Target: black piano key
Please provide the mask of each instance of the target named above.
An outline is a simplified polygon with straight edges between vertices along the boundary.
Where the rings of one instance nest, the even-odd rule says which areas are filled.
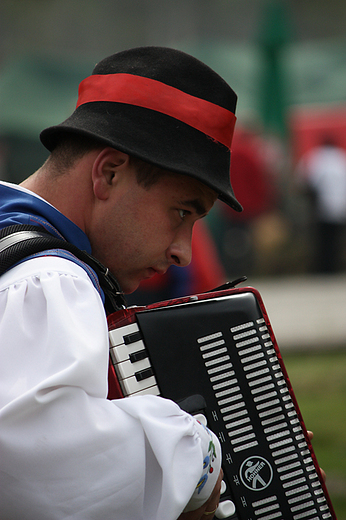
[[[137,380],[138,381],[142,381],[154,375],[153,369],[151,367],[137,372],[134,374]]]
[[[142,350],[129,354],[129,358],[132,364],[133,363],[134,363],[144,359],[148,357],[148,352],[145,350]]]
[[[142,335],[140,331],[137,331],[135,332],[124,336],[124,341],[125,345],[131,344],[141,340],[143,339]]]

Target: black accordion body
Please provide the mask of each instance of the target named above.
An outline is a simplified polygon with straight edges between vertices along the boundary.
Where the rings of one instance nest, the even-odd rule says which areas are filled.
[[[237,288],[178,299],[142,307],[133,307],[113,314],[109,317],[110,353],[112,364],[124,396],[152,393],[174,400],[190,414],[203,414],[209,427],[220,439],[223,455],[224,487],[216,517],[244,520],[327,520],[336,518],[311,445],[262,300],[258,292],[252,288]]]

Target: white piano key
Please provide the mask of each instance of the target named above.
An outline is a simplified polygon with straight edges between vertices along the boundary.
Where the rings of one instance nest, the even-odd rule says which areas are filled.
[[[146,389],[153,386],[156,386],[156,377],[152,376],[142,381],[137,381],[136,377],[135,376],[131,376],[131,377],[124,379],[121,381],[121,385],[123,388],[126,395],[126,396],[131,395],[138,392]]]
[[[129,360],[129,355],[135,352],[145,349],[144,343],[142,341],[138,341],[138,342],[128,345],[124,345],[124,344],[116,346],[110,349],[110,353],[113,361],[114,363],[118,363]]]
[[[141,360],[134,363],[131,363],[131,361],[125,361],[117,364],[116,367],[117,374],[120,380],[125,379],[129,377],[134,376],[135,372],[146,369],[151,367],[150,363],[148,358]]]
[[[133,394],[129,395],[129,397],[133,396],[146,395],[154,395],[158,396],[160,395],[160,391],[157,385],[155,385],[150,387],[149,387],[139,391]]]
[[[139,331],[139,328],[137,323],[133,323],[123,327],[117,328],[110,331],[109,332],[109,337],[111,345],[114,346],[122,344],[124,344],[124,336]]]

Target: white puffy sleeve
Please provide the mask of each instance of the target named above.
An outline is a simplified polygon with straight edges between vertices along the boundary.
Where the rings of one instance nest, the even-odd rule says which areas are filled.
[[[7,520],[22,518],[39,520],[58,519],[175,520],[187,505],[187,510],[196,509],[205,502],[214,487],[221,465],[220,447],[217,438],[170,400],[152,396],[135,397],[111,401],[107,400],[108,346],[108,330],[101,299],[82,268],[62,258],[48,257],[28,261],[14,268],[0,278],[0,441],[1,445],[0,468],[0,509]]]

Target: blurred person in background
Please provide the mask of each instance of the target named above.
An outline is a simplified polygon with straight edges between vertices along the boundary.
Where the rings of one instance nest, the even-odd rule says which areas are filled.
[[[272,240],[271,235],[277,227],[276,222],[279,217],[274,211],[277,203],[277,193],[274,176],[271,172],[270,167],[264,153],[265,143],[256,129],[248,125],[238,128],[233,140],[231,168],[230,173],[234,189],[245,210],[241,213],[237,213],[218,203],[217,207],[220,227],[223,231],[216,234],[221,257],[228,275],[235,277],[252,274],[259,263],[263,244]],[[237,247],[233,247],[236,242]]]
[[[309,151],[302,157],[297,166],[297,182],[299,186],[306,194],[311,206],[315,227],[314,269],[320,273],[337,273],[343,268],[342,259],[345,245],[346,221],[346,151],[337,144],[336,139],[330,136],[323,136],[320,144]]]

